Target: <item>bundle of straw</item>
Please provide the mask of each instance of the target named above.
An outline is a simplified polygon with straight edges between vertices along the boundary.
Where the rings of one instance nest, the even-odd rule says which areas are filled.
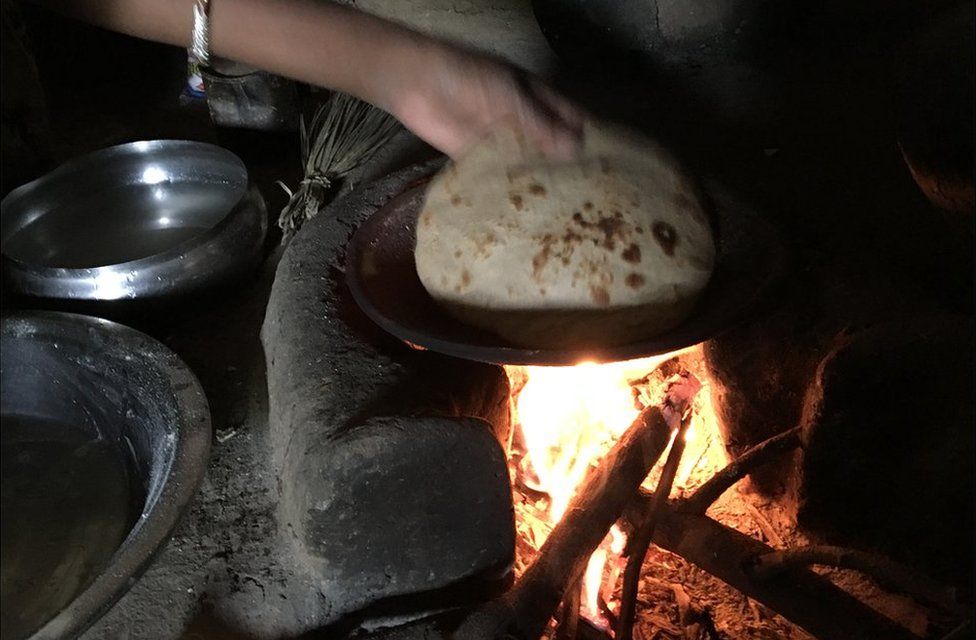
[[[327,102],[318,107],[308,127],[303,119],[300,124],[301,151],[304,164],[304,178],[294,192],[282,183],[278,183],[290,197],[280,215],[279,224],[284,234],[283,242],[287,242],[305,222],[315,216],[324,203],[330,189],[336,182],[367,162],[375,153],[397,133],[399,125],[393,117],[381,110],[346,94],[336,92]]]

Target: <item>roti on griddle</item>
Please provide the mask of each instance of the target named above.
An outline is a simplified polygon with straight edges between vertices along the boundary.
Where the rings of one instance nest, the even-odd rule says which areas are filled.
[[[607,125],[587,124],[579,156],[569,163],[548,160],[514,127],[501,127],[432,179],[417,225],[416,266],[421,282],[434,299],[462,321],[492,331],[517,345],[533,348],[580,348],[623,344],[654,336],[674,327],[687,317],[710,279],[715,255],[713,233],[694,184],[680,171],[676,162],[655,143]]]

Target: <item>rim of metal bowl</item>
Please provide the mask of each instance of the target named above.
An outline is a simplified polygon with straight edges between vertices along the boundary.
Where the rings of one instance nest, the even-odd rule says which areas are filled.
[[[0,201],[0,221],[9,214],[10,209],[33,192],[52,182],[63,178],[99,160],[131,151],[146,153],[163,148],[179,147],[208,149],[221,155],[241,169],[244,180],[240,198],[219,221],[203,232],[161,252],[115,264],[93,267],[66,267],[46,266],[23,261],[0,251],[0,259],[4,265],[5,279],[14,291],[31,296],[64,299],[109,301],[118,299],[151,297],[179,292],[184,288],[166,283],[162,285],[148,286],[146,291],[138,292],[131,287],[122,295],[112,286],[109,294],[99,294],[99,281],[115,283],[123,273],[138,272],[177,263],[188,253],[211,244],[215,239],[226,236],[241,240],[242,233],[227,233],[235,226],[251,228],[257,232],[243,239],[249,251],[260,251],[267,232],[267,212],[263,197],[255,187],[249,185],[249,174],[242,160],[234,153],[218,145],[198,141],[171,139],[137,141],[100,149],[65,162],[50,172],[14,189]],[[255,225],[243,224],[242,219],[256,216]],[[207,273],[197,273],[196,281],[207,280]],[[190,282],[186,289],[192,290],[203,283]],[[82,286],[71,287],[71,283],[90,283],[88,287]],[[62,289],[74,289],[66,296]],[[67,283],[59,288],[55,283]]]
[[[79,314],[48,311],[18,311],[3,315],[3,323],[13,322],[80,325],[115,337],[150,357],[169,382],[176,401],[177,424],[174,429],[175,439],[172,456],[169,460],[159,487],[147,495],[142,517],[134,525],[99,575],[61,611],[30,636],[30,640],[45,640],[79,636],[109,610],[133,585],[168,538],[195,495],[208,465],[211,443],[211,416],[208,401],[195,375],[177,354],[153,338],[132,328],[108,320]]]

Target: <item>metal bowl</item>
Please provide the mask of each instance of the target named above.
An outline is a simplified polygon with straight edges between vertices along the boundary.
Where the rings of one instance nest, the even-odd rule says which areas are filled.
[[[239,158],[225,149],[206,143],[167,140],[130,143],[101,150],[71,161],[48,174],[11,192],[0,204],[0,245],[5,283],[12,291],[32,296],[59,299],[104,300],[157,297],[200,290],[238,273],[258,261],[267,229],[267,214],[261,194],[248,186],[248,172]]]
[[[148,336],[124,326],[88,316],[50,312],[25,312],[5,316],[0,323],[0,405],[2,409],[2,565],[0,569],[0,636],[12,640],[29,637],[35,640],[76,637],[105,612],[132,584],[171,531],[203,477],[209,454],[211,425],[207,401],[195,376],[175,354]]]

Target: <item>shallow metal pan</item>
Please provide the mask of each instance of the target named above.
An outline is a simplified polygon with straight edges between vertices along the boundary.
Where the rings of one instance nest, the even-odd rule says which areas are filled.
[[[9,193],[0,204],[0,239],[4,283],[11,292],[34,297],[64,300],[121,300],[158,298],[198,291],[226,280],[258,263],[267,229],[267,213],[263,199],[254,187],[248,187],[248,172],[238,156],[218,146],[193,141],[157,140],[130,143],[100,150],[72,160],[48,174]]]

